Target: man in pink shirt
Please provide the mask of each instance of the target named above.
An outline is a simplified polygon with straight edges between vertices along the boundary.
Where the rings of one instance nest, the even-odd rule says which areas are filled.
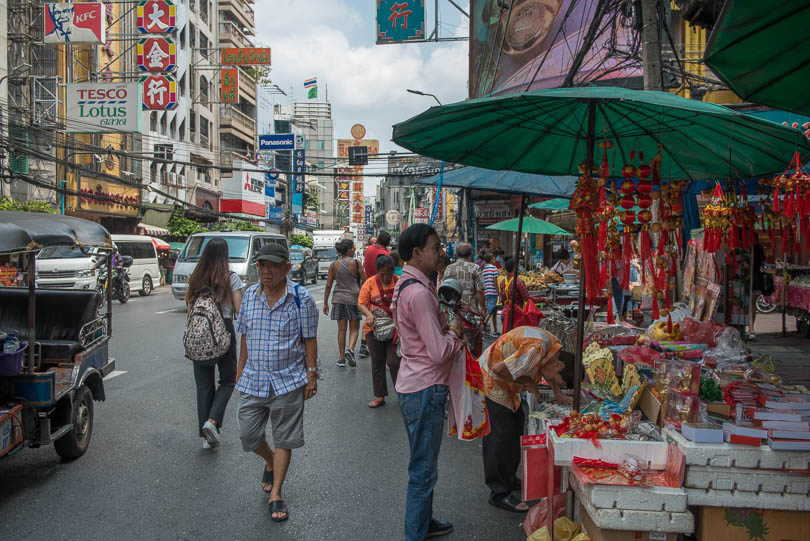
[[[406,495],[405,530],[406,541],[420,541],[426,538],[448,534],[453,530],[453,524],[434,519],[432,512],[433,489],[437,479],[438,456],[443,436],[445,406],[449,392],[448,381],[454,354],[464,346],[455,331],[450,329],[440,309],[435,285],[427,278],[438,266],[442,252],[439,238],[434,229],[426,224],[414,224],[400,235],[398,245],[400,255],[407,263],[393,295],[392,312],[399,338],[402,358],[396,386],[410,447],[409,480]]]

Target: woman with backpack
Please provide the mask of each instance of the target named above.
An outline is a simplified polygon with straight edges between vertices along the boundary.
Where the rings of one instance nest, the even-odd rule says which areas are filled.
[[[376,261],[377,274],[364,282],[359,295],[358,308],[366,317],[363,331],[370,354],[372,367],[372,384],[375,398],[367,405],[371,408],[378,408],[384,405],[388,390],[386,378],[386,364],[389,369],[392,382],[395,387],[400,360],[396,350],[393,316],[390,307],[397,278],[394,274],[395,263],[391,256],[379,256]]]
[[[330,315],[328,300],[334,284],[334,292],[332,299],[331,319],[338,322],[338,333],[337,337],[339,352],[338,367],[346,367],[347,360],[350,367],[356,367],[356,359],[354,351],[357,342],[362,315],[358,307],[358,299],[361,285],[365,280],[365,275],[363,267],[355,257],[355,249],[354,242],[349,239],[344,239],[335,244],[339,258],[330,265],[324,295],[323,314]],[[347,326],[349,331],[349,343],[346,349],[346,334]]]
[[[198,300],[209,299],[215,302],[230,337],[230,345],[225,353],[212,359],[194,361],[194,371],[197,393],[197,405],[199,428],[199,434],[203,441],[202,446],[205,450],[220,446],[220,430],[222,426],[226,407],[234,389],[237,363],[235,335],[233,322],[241,304],[243,283],[238,274],[229,271],[228,245],[224,239],[214,238],[208,242],[189,280],[186,298],[190,317],[194,312],[195,304]],[[217,367],[219,372],[219,387],[216,386],[215,373]]]

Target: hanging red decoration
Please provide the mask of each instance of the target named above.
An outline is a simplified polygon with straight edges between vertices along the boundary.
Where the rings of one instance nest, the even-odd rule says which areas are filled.
[[[607,311],[607,324],[611,325],[615,324],[615,319],[613,313],[613,299],[612,295],[608,294]]]
[[[709,253],[714,253],[720,248],[725,231],[728,226],[728,208],[725,201],[721,185],[717,182],[712,198],[703,213],[704,219],[704,250]]]
[[[652,250],[652,240],[650,234],[650,223],[652,219],[652,214],[650,210],[645,208],[638,212],[638,220],[641,224],[640,241],[641,249],[640,260],[641,258],[642,282],[643,284],[646,280],[646,270],[649,264],[651,264]]]
[[[569,204],[569,209],[576,211],[577,219],[576,232],[581,241],[581,263],[584,267],[585,275],[585,287],[588,303],[593,305],[598,292],[598,283],[599,275],[597,241],[595,230],[594,218],[599,208],[597,186],[591,175],[592,163],[584,163],[579,166],[582,173],[578,181],[576,189]]]
[[[637,173],[636,167],[631,164],[627,164],[622,168],[621,172],[623,177],[630,179],[635,177]]]

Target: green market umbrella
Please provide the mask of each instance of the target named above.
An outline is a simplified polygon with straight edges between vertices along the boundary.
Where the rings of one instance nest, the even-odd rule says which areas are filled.
[[[615,143],[616,159],[610,150],[611,164],[618,172],[632,150],[640,146],[647,161],[657,153],[660,143],[663,161],[662,176],[682,180],[762,176],[784,171],[795,151],[799,151],[803,162],[810,158],[810,143],[800,131],[714,104],[684,98],[664,92],[642,91],[611,87],[586,87],[542,90],[506,96],[471,100],[434,107],[393,127],[393,142],[413,152],[437,159],[492,169],[551,175],[579,175],[579,163],[593,153],[593,143],[604,138]]]
[[[810,94],[807,90],[807,84],[810,79],[810,49],[807,44],[806,30],[810,24],[810,3],[804,1],[728,0],[725,5],[713,30],[706,48],[704,60],[714,73],[738,95],[749,101],[810,116]]]
[[[639,91],[613,87],[585,87],[581,88],[560,88],[466,101],[434,107],[393,127],[393,142],[413,152],[444,161],[499,170],[510,170],[549,175],[578,175],[581,161],[595,163],[594,150],[597,139],[611,141],[618,154],[609,153],[611,164],[618,171],[633,149],[640,149],[649,161],[660,149],[662,156],[662,174],[666,178],[681,180],[761,176],[784,171],[796,150],[804,163],[810,156],[810,143],[800,131],[714,104],[682,98],[665,92]],[[576,348],[574,408],[579,410],[584,330],[585,287],[581,287],[579,294]],[[580,265],[581,283],[585,284],[584,265]]]
[[[555,198],[529,205],[529,208],[535,209],[556,211],[561,210],[568,210],[570,201],[569,199],[561,198]]]
[[[553,235],[573,236],[571,233],[549,222],[529,216],[523,218],[522,229],[522,233]],[[517,232],[521,226],[520,222],[520,218],[511,218],[489,226],[485,229],[495,230]]]

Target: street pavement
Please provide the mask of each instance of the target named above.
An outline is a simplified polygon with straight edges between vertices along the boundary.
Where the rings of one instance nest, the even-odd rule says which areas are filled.
[[[259,483],[263,464],[257,456],[243,452],[235,428],[236,395],[229,405],[222,433],[223,445],[217,452],[204,451],[197,436],[194,380],[190,361],[183,357],[181,341],[186,309],[163,286],[149,297],[134,296],[126,306],[115,303],[111,351],[116,360],[116,370],[105,383],[107,402],[95,403],[94,431],[88,452],[76,461],[63,463],[51,446],[23,451],[0,461],[0,539],[66,540],[262,539],[285,540],[315,539],[378,540],[401,539],[408,460],[407,440],[395,395],[378,411],[366,406],[372,395],[369,359],[359,359],[356,368],[337,368],[336,325],[321,314],[318,347],[325,371],[317,397],[305,403],[305,447],[294,451],[284,493],[291,517],[286,523],[273,523]],[[487,505],[488,490],[484,484],[480,441],[464,442],[447,437],[443,442],[433,508],[438,519],[453,521],[456,530],[448,539],[512,540],[525,539],[521,526],[523,517]],[[322,307],[323,283],[308,287]]]

